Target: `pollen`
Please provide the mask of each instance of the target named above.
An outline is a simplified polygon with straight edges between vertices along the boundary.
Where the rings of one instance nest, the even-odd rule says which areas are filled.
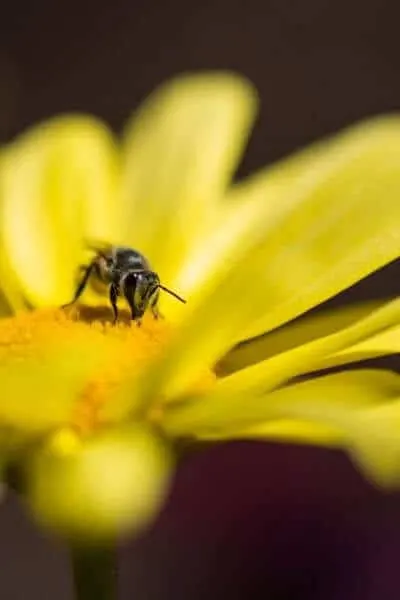
[[[104,347],[104,360],[96,372],[88,374],[88,378],[74,405],[69,422],[64,424],[80,434],[85,435],[108,424],[104,417],[123,383],[134,378],[138,374],[163,350],[173,334],[173,326],[164,319],[156,319],[151,315],[145,315],[140,327],[130,321],[129,314],[121,310],[119,322],[113,326],[108,307],[77,306],[70,309],[42,309],[20,313],[14,317],[0,320],[0,360],[5,359],[10,360],[10,356],[20,364],[22,378],[24,364],[33,358],[41,360],[41,356],[45,356],[46,347],[62,341],[78,346],[88,342]],[[194,391],[202,391],[212,386],[217,378],[212,371],[206,370],[196,383]],[[163,403],[162,398],[156,398],[148,411],[148,418],[158,422],[162,421]]]

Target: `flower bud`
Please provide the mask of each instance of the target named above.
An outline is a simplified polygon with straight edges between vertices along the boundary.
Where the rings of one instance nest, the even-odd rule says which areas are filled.
[[[161,439],[143,426],[131,426],[105,432],[81,442],[73,433],[60,433],[35,455],[29,464],[28,477],[27,501],[37,521],[64,536],[80,542],[101,543],[118,536],[140,530],[154,518],[162,504],[168,490],[172,463],[170,451]]]

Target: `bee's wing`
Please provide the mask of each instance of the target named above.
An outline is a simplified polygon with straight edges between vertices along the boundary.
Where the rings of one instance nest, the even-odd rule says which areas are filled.
[[[105,255],[109,254],[114,245],[108,242],[101,240],[88,239],[84,239],[84,244],[87,249],[92,251],[96,253],[96,254]]]

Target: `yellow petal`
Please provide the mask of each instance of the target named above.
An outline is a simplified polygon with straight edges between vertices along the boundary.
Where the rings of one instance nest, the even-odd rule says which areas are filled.
[[[304,316],[264,335],[243,341],[222,358],[217,368],[219,376],[224,376],[251,365],[267,359],[319,338],[327,336],[351,325],[381,307],[386,301],[369,301],[363,303],[340,307],[336,309],[326,309],[318,313]],[[347,356],[360,347],[369,346],[368,340],[339,353],[339,356]],[[388,335],[386,330],[384,334],[379,334],[378,338]]]
[[[76,270],[80,257],[82,237],[109,237],[111,232],[115,235],[113,199],[115,195],[117,160],[113,142],[109,133],[102,124],[86,117],[65,117],[55,119],[36,128],[21,137],[4,151],[1,181],[1,202],[0,236],[9,262],[28,300],[35,305],[60,304],[69,300],[72,292]]]
[[[245,324],[239,337],[248,338],[270,330],[295,317],[351,285],[371,272],[398,257],[400,244],[400,204],[398,200],[400,192],[400,117],[394,116],[368,121],[295,157],[241,185],[227,200],[238,202],[258,198],[260,203],[269,203],[270,215],[265,244],[254,256],[247,270],[248,280],[254,282],[266,300],[264,313],[255,312],[250,325]]]
[[[354,323],[376,310],[386,301],[371,301],[362,304],[343,307],[311,316],[306,316],[264,335],[243,342],[222,358],[217,368],[219,376],[224,376],[267,359],[318,338],[322,338]],[[324,357],[313,366],[310,365],[310,371],[324,369],[383,356],[400,353],[400,325],[395,325],[384,330],[344,349]]]
[[[205,242],[207,250],[205,254],[197,253],[198,262],[193,262],[196,275],[196,292],[190,296],[185,319],[168,353],[155,366],[154,373],[145,373],[143,385],[139,385],[145,403],[157,396],[161,389],[166,398],[182,394],[196,378],[199,370],[210,367],[246,333],[254,334],[253,324],[267,331],[296,316],[396,256],[400,245],[400,231],[397,226],[396,213],[400,218],[400,205],[397,201],[397,193],[400,189],[400,171],[397,166],[400,155],[400,120],[368,125],[336,143],[315,166],[313,161],[299,184],[294,186],[275,185],[265,193],[245,199],[230,214],[226,231]],[[328,342],[287,355],[272,367],[266,360],[255,379],[262,385],[265,377],[272,382],[313,367],[324,355],[339,351],[378,330],[361,325],[361,335],[351,332],[342,338],[328,336]],[[388,322],[383,318],[383,327],[394,325],[400,316],[396,307]],[[208,269],[211,251],[215,248],[215,266]],[[244,226],[236,227],[238,214],[244,219]]]
[[[353,324],[336,333],[317,339],[235,373],[219,381],[220,390],[225,394],[240,390],[252,391],[254,392],[280,385],[289,379],[312,370],[320,368],[326,357],[358,342],[367,339],[376,333],[383,332],[399,321],[400,315],[400,300],[396,299],[379,308]]]
[[[3,358],[0,362],[1,396],[0,403],[0,428],[9,427],[23,432],[27,435],[36,434],[70,422],[74,406],[87,381],[104,356],[104,348],[86,343],[82,337],[66,343],[61,341],[48,343],[30,354],[26,354],[22,343],[20,353],[17,347],[10,348],[8,359]]]
[[[295,377],[313,369],[317,369],[326,356],[338,351],[379,331],[383,331],[400,318],[400,300],[395,300],[341,331],[313,341],[236,372],[230,376],[220,379],[209,394],[205,396],[192,397],[190,402],[183,403],[179,408],[179,418],[189,422],[194,426],[199,423],[208,422],[218,418],[223,418],[232,411],[233,406],[241,407],[245,398],[258,396],[283,384]],[[173,384],[176,385],[176,381],[172,379]]]
[[[380,486],[388,488],[398,488],[400,484],[400,393],[398,392],[396,400],[370,409],[362,413],[359,419],[352,423],[350,428],[348,445],[352,458],[370,480]]]
[[[286,182],[259,188],[259,194],[237,199],[238,211],[244,206],[249,208],[249,214],[258,214],[258,227],[253,224],[247,228],[248,237],[227,226],[227,235],[232,234],[232,242],[215,246],[215,265],[208,274],[209,257],[220,236],[207,241],[204,257],[200,252],[192,263],[196,278],[197,292],[191,296],[186,319],[175,346],[158,371],[168,382],[163,383],[167,396],[182,393],[200,366],[209,366],[240,339],[273,329],[329,297],[397,256],[400,248],[400,230],[397,225],[400,214],[398,195],[400,191],[400,119],[393,118],[367,124],[339,138],[330,148],[328,144],[320,158],[316,155],[292,187]],[[344,339],[338,345],[318,348],[313,360],[346,347]],[[285,366],[289,373],[300,368],[303,360],[293,355],[293,364]],[[271,378],[274,373],[268,362],[265,367]],[[397,322],[392,320],[386,327]],[[227,247],[231,251],[228,259]]]
[[[142,397],[133,404],[147,403],[162,394],[164,399],[179,395],[194,383],[205,369],[213,368],[217,360],[231,347],[243,323],[256,307],[260,308],[265,305],[265,297],[258,295],[258,288],[251,285],[249,289],[243,287],[243,273],[255,247],[264,239],[263,207],[257,202],[249,202],[235,206],[227,216],[224,227],[214,231],[211,243],[207,244],[204,251],[196,254],[196,260],[192,262],[193,273],[187,270],[185,276],[186,291],[191,289],[191,296],[184,308],[184,318],[177,327],[175,335],[165,353],[143,373],[140,382],[133,381],[132,394]],[[244,297],[234,293],[235,284]],[[172,306],[168,317],[175,318]]]
[[[252,427],[234,432],[227,430],[212,434],[202,434],[198,437],[204,440],[216,441],[226,439],[259,439],[268,440],[276,442],[287,442],[299,444],[316,445],[324,447],[339,447],[343,442],[343,433],[336,428],[325,424],[312,422],[306,420],[296,419],[281,419],[275,420],[267,421]]]
[[[264,397],[265,414],[269,409],[268,420],[249,428],[216,428],[207,433],[200,428],[197,435],[203,439],[245,439],[253,438],[291,441],[338,447],[342,447],[348,451],[356,464],[373,483],[389,488],[400,487],[400,376],[387,372],[360,371],[351,373],[343,373],[320,378],[316,380],[284,388]],[[244,401],[247,410],[252,411],[253,402]],[[263,407],[259,398],[258,412]],[[276,413],[274,421],[274,410],[281,414],[281,419]]]
[[[321,365],[324,368],[377,357],[387,355],[396,354],[400,353],[400,324],[385,330],[345,349],[340,352],[326,358]]]
[[[261,439],[296,442],[343,448],[347,450],[355,463],[372,482],[383,487],[391,488],[400,486],[400,385],[398,375],[387,373],[359,372],[329,376],[316,381],[289,387],[265,397],[265,404],[269,404],[271,399],[274,406],[281,402],[279,410],[284,417],[275,420],[269,415],[270,419],[248,428],[235,429],[223,428],[208,432],[199,430],[197,436],[202,439],[212,440],[225,439]],[[339,376],[344,385],[341,390],[335,381]],[[350,385],[346,386],[346,378]]]
[[[343,430],[354,411],[388,401],[400,392],[400,377],[390,372],[360,371],[340,373],[286,386],[268,393],[253,395],[232,396],[231,401],[223,412],[216,403],[214,411],[209,402],[208,411],[194,411],[190,406],[178,405],[169,407],[165,416],[165,426],[168,432],[177,435],[198,435],[229,431],[234,434],[265,422],[280,419],[299,419],[303,421],[309,421]]]
[[[0,234],[0,316],[7,316],[20,309],[26,308],[26,304],[16,276],[11,267],[10,262],[6,255],[4,244],[4,236]],[[6,152],[3,150],[0,155],[0,233],[1,231],[1,225],[3,221],[3,208],[5,169],[5,158]]]
[[[144,104],[127,128],[125,144],[125,221],[127,225],[127,241],[150,257],[154,270],[160,273],[166,285],[170,283],[185,254],[214,221],[217,208],[216,203],[224,192],[234,170],[247,139],[249,128],[253,120],[256,106],[255,92],[247,81],[233,74],[216,72],[184,76],[171,81],[155,91]]]
[[[347,449],[355,463],[372,482],[382,487],[391,488],[400,487],[400,378],[397,374],[386,372],[360,372],[353,373],[344,373],[323,378],[317,383],[312,382],[301,391],[297,385],[287,389],[287,396],[292,395],[287,405],[283,399],[280,409],[283,414],[296,418],[310,419],[307,424],[300,421],[300,430],[288,428],[288,421],[267,422],[242,432],[226,432],[224,437],[255,437],[269,439],[271,432],[274,439],[280,430],[283,439],[299,440],[298,432],[305,434],[303,440],[313,443],[327,442]],[[342,392],[338,389],[338,396],[335,401],[327,407],[327,402],[332,398],[338,376],[344,384]],[[325,439],[321,437],[321,433],[325,433]],[[327,435],[331,431],[331,440]]]
[[[109,431],[96,436],[68,452],[60,451],[52,444],[33,457],[29,465],[27,499],[34,516],[42,524],[79,543],[101,543],[115,541],[116,537],[143,529],[156,515],[168,491],[172,462],[169,448],[151,431],[143,427],[132,427]]]

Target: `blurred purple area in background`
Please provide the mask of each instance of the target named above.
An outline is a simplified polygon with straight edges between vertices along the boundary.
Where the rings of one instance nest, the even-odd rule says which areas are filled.
[[[241,71],[255,83],[262,97],[262,111],[239,175],[249,172],[325,134],[330,133],[365,116],[400,108],[399,4],[397,0],[304,0],[298,3],[288,0],[217,0],[194,3],[175,0],[163,3],[150,0],[87,0],[15,2],[3,6],[0,27],[0,140],[5,142],[33,122],[64,111],[91,112],[103,118],[119,132],[125,119],[152,88],[169,76],[189,69],[226,68]],[[153,529],[121,550],[121,591],[123,600],[265,599],[270,600],[397,600],[400,596],[400,496],[380,494],[367,484],[341,453],[302,447],[267,444],[235,443],[208,448],[187,458],[178,472],[169,503]],[[36,530],[13,499],[0,508],[0,600],[72,600],[72,589],[65,550]],[[398,266],[391,266],[345,295],[343,300],[399,294]]]
[[[261,598],[293,599],[302,598],[354,600],[374,598],[397,579],[397,562],[380,564],[384,555],[400,549],[400,539],[392,532],[396,527],[392,520],[400,511],[388,513],[387,499],[368,488],[341,454],[314,450],[304,447],[236,443],[210,449],[189,459],[180,470],[171,500],[157,526],[145,539],[133,546],[133,556],[125,557],[123,575],[141,598]]]
[[[398,574],[398,558],[400,550],[400,497],[380,494],[367,484],[341,453],[301,447],[242,442],[210,447],[187,458],[181,466],[169,501],[155,526],[140,539],[125,545],[120,553],[121,599],[156,600],[266,598],[276,600],[396,600],[400,594],[400,580]],[[0,547],[0,598],[13,600],[53,598],[69,600],[73,597],[65,551],[36,531],[13,500],[0,511],[1,542]]]

